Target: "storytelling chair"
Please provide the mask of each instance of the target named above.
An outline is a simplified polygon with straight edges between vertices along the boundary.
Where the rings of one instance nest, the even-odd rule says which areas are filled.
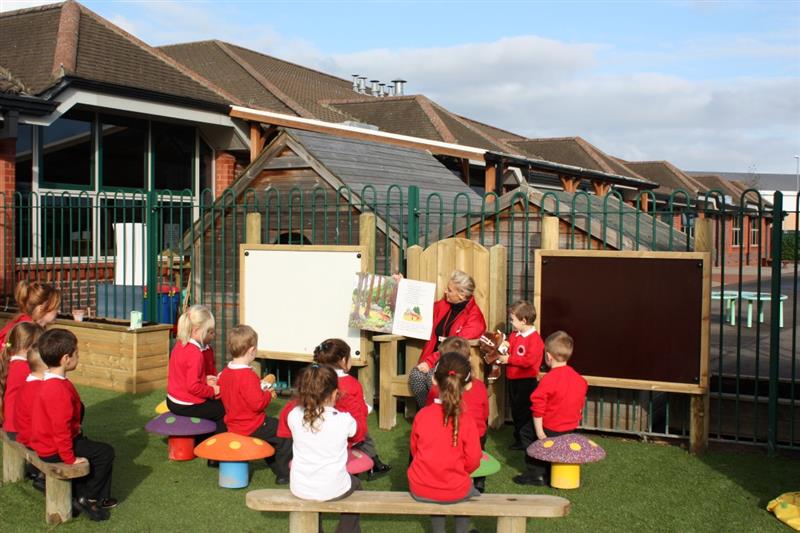
[[[488,249],[471,239],[451,238],[435,242],[424,250],[419,246],[409,246],[407,253],[407,278],[436,283],[436,299],[441,298],[453,270],[461,270],[471,275],[475,281],[476,287],[474,297],[486,320],[488,329],[504,329],[506,316],[506,248],[500,244]],[[407,374],[398,374],[398,342],[405,342],[405,369],[410,369],[416,364],[425,342],[396,335],[374,335],[373,340],[377,345],[380,363],[380,389],[379,428],[390,429],[396,424],[397,397],[412,398]],[[505,417],[505,381],[503,377],[487,386],[490,406],[489,425],[495,429],[504,423]],[[473,375],[479,380],[484,378],[484,364],[478,349],[478,342],[474,340],[471,344],[471,359]]]

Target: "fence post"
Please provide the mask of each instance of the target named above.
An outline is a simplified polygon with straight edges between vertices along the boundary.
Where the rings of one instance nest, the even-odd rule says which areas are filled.
[[[418,187],[413,185],[408,187],[407,225],[407,246],[412,246],[419,243],[419,216],[420,192]]]
[[[248,213],[246,216],[246,223],[245,244],[262,244],[261,231],[262,222],[260,213]],[[256,357],[250,365],[256,374],[261,378],[263,370],[262,360]],[[234,322],[238,324],[238,317]],[[237,249],[236,254],[240,253]]]
[[[376,228],[376,215],[371,212],[366,212],[359,215],[359,244],[365,248],[366,256],[367,272],[375,273],[376,239],[377,239]],[[375,387],[375,378],[374,343],[363,340],[364,336],[362,335],[361,349],[366,365],[360,368],[358,372],[358,379],[362,386],[363,392],[368,405],[374,405]]]
[[[706,451],[708,444],[710,421],[710,392],[708,388],[704,393],[691,395],[690,406],[690,433],[689,452],[694,455],[701,455]],[[696,220],[695,227],[694,248],[695,252],[709,252],[709,263],[711,260],[710,256],[713,252],[713,233],[712,220],[707,218]],[[706,351],[710,337],[710,330],[705,335]]]
[[[777,420],[780,343],[780,325],[777,319],[780,313],[782,241],[783,195],[780,191],[776,191],[773,200],[773,219],[771,256],[772,260],[771,283],[771,289],[770,352],[769,375],[767,448],[768,453],[773,454],[777,451]]]
[[[147,291],[148,297],[146,302],[149,320],[155,323],[159,322],[158,311],[158,298],[159,258],[158,204],[158,198],[157,194],[154,190],[150,190],[147,194],[146,201],[146,231],[147,235],[146,239],[147,253],[146,265],[147,267]]]

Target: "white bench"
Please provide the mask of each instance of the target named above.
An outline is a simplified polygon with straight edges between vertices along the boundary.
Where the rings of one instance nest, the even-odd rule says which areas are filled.
[[[251,509],[268,512],[289,512],[290,533],[318,533],[319,513],[348,513],[402,515],[440,515],[480,517],[484,516],[497,517],[497,533],[525,533],[527,518],[553,518],[566,516],[570,509],[570,502],[562,497],[546,495],[484,494],[468,501],[445,505],[419,502],[413,499],[408,492],[372,491],[360,490],[344,499],[330,502],[319,502],[300,499],[292,495],[287,489],[261,489],[248,492],[246,496],[246,505]]]
[[[4,431],[0,431],[3,445],[3,483],[19,482],[24,479],[26,462],[30,462],[44,474],[46,479],[45,498],[45,516],[47,524],[58,524],[72,520],[72,479],[83,477],[89,474],[91,466],[87,463],[68,465],[61,463],[50,463],[42,461],[37,454],[23,445],[11,440]]]

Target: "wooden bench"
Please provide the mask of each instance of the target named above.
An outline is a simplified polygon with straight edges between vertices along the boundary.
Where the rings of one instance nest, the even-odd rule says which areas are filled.
[[[571,508],[568,500],[559,496],[536,495],[484,494],[469,501],[446,505],[418,502],[407,492],[373,491],[357,491],[345,499],[331,502],[319,502],[299,499],[284,489],[263,489],[247,492],[246,504],[249,508],[260,511],[289,512],[290,533],[318,533],[319,513],[345,513],[415,515],[484,516],[497,517],[497,533],[525,533],[528,517],[549,518],[566,516]]]
[[[72,517],[72,479],[83,477],[89,474],[90,467],[88,463],[69,465],[62,463],[48,463],[41,460],[36,453],[21,444],[11,440],[4,431],[0,431],[3,445],[3,482],[7,483],[20,481],[24,479],[26,462],[29,462],[42,471],[46,479],[45,500],[46,524],[57,524],[69,521]]]

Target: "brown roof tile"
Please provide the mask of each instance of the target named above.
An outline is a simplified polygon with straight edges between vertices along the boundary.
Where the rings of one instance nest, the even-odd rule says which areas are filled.
[[[351,100],[332,101],[326,102],[328,106],[352,117],[359,121],[377,126],[383,131],[433,140],[447,142],[452,142],[445,139],[424,109],[419,104],[415,96],[400,96],[396,97],[379,98],[371,97],[363,101]]]
[[[34,94],[41,92],[54,83],[51,72],[60,16],[60,4],[0,13],[0,64],[11,72],[13,76],[29,87]]]
[[[511,145],[523,151],[527,155],[558,163],[639,179],[645,179],[644,177],[627,167],[618,160],[606,154],[580,137],[532,139],[524,141],[510,141]]]
[[[702,185],[704,191],[708,191],[715,189],[722,191],[723,193],[737,198],[741,195],[741,191],[733,184],[728,180],[719,175],[711,174],[709,175],[692,175],[693,179]]]
[[[699,190],[703,189],[703,186],[691,177],[667,161],[645,161],[639,162],[625,161],[625,166],[631,169],[644,177],[660,184],[660,187],[653,192],[660,193],[669,194],[678,189],[684,189],[692,196]]]

